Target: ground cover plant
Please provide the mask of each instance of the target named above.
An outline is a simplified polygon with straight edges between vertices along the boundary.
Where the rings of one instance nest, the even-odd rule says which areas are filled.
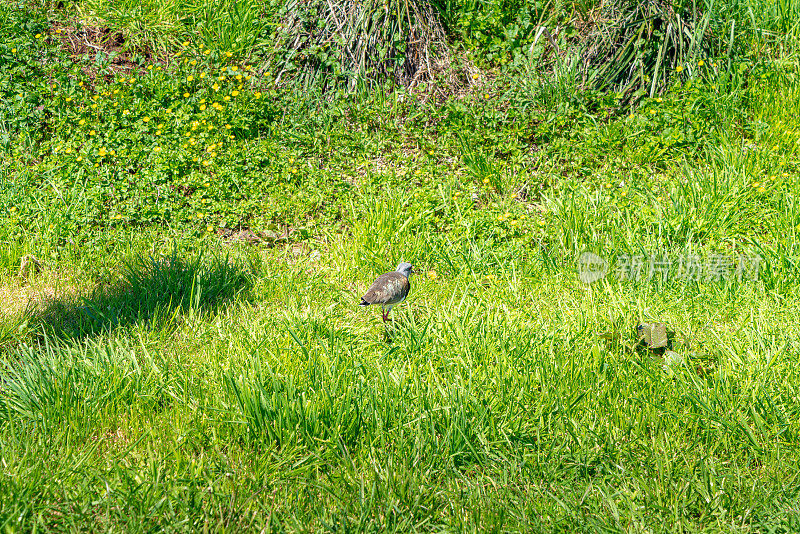
[[[800,380],[798,376],[800,105],[796,40],[800,10],[794,2],[720,4],[712,22],[700,5],[693,13],[710,26],[732,20],[733,33],[702,35],[723,48],[686,44],[691,53],[657,62],[669,32],[639,47],[625,78],[598,85],[590,69],[622,73],[626,46],[606,48],[607,62],[589,63],[581,37],[611,30],[621,4],[432,2],[448,35],[449,64],[423,84],[386,79],[346,86],[280,76],[272,44],[285,14],[278,3],[229,2],[217,11],[203,1],[160,3],[88,0],[70,3],[3,3],[0,8],[0,522],[6,531],[451,531],[792,532],[800,528]],[[404,260],[415,264],[411,293],[387,325],[357,302],[373,279]],[[662,322],[668,326],[668,351],[640,343],[637,325]],[[581,279],[579,258],[589,252],[608,262],[605,276],[590,284]],[[658,3],[647,8],[674,15],[677,4]],[[657,69],[659,82],[636,86]]]

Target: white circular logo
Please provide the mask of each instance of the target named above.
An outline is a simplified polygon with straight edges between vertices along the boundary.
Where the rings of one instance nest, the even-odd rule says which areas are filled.
[[[589,252],[584,252],[579,257],[577,262],[579,277],[583,283],[590,284],[605,277],[608,271],[608,262],[596,254]]]

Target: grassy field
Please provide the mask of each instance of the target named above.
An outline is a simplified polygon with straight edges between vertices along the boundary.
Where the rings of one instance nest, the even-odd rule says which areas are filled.
[[[754,11],[773,22],[736,61],[707,56],[679,66],[666,92],[631,103],[618,94],[580,89],[580,75],[566,63],[544,73],[533,63],[472,69],[468,83],[446,100],[396,87],[332,97],[279,82],[257,51],[273,24],[228,10],[214,20],[205,4],[85,1],[67,6],[0,4],[0,524],[6,532],[50,531],[623,532],[794,532],[800,530],[800,338],[800,84],[795,42],[800,9],[794,1]],[[375,310],[356,305],[371,281],[403,260],[415,264],[411,293],[385,326]],[[580,280],[578,257],[587,251],[609,262],[607,275],[590,285]],[[669,327],[669,352],[639,343],[638,324],[658,322]],[[129,44],[97,46],[103,23]],[[205,13],[206,29],[187,30],[190,13]]]

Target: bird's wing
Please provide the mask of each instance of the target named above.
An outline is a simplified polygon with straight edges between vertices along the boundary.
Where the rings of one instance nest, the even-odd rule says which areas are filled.
[[[409,292],[410,286],[408,279],[398,272],[391,272],[382,275],[375,281],[362,298],[362,302],[368,304],[395,304],[403,300]]]

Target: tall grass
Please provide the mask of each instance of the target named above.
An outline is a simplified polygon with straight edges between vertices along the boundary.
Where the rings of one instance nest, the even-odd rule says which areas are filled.
[[[440,105],[415,101],[411,92],[355,95],[325,103],[320,93],[283,95],[268,79],[248,89],[240,57],[205,63],[205,48],[185,47],[198,64],[194,70],[158,71],[94,89],[69,59],[39,38],[4,29],[15,41],[0,43],[0,70],[45,64],[56,71],[59,97],[38,81],[44,116],[61,117],[32,144],[13,135],[0,151],[9,163],[0,193],[0,299],[25,298],[23,307],[0,304],[0,525],[6,530],[229,531],[784,531],[798,530],[800,497],[798,321],[798,90],[795,64],[762,62],[755,71],[707,73],[631,106],[601,91],[582,91],[580,64],[564,58],[554,78],[533,70],[507,91],[502,78]],[[761,271],[741,279],[619,278],[620,255],[761,255]],[[371,282],[402,259],[416,265],[410,294],[386,324],[356,303]],[[590,250],[609,262],[608,275],[590,285],[580,281],[575,257]],[[640,341],[639,324],[666,322],[669,347],[652,349]],[[21,279],[15,273],[22,254],[37,255],[45,271]],[[13,79],[14,93],[33,103],[30,86]],[[216,162],[192,161],[217,150]]]
[[[368,0],[357,2],[306,2],[291,0],[283,7],[281,15],[281,28],[274,46],[273,59],[279,78],[291,78],[300,82],[305,89],[343,86],[351,92],[360,86],[371,87],[390,81],[406,86],[429,80],[438,68],[438,62],[447,56],[447,45],[436,14],[428,3],[414,0],[392,0],[387,3]]]
[[[187,29],[182,22],[182,5],[180,0],[157,1],[119,0],[87,0],[77,5],[82,16],[89,22],[122,32],[125,47],[131,50],[142,49],[152,49],[155,53],[163,54],[174,48]]]
[[[260,53],[270,45],[270,39],[275,23],[274,17],[278,8],[276,2],[259,2],[252,0],[227,0],[221,3],[214,3],[203,1],[190,2],[185,6],[186,14],[194,23],[202,43],[208,49],[218,49],[230,52],[238,57],[243,57],[255,53]]]

